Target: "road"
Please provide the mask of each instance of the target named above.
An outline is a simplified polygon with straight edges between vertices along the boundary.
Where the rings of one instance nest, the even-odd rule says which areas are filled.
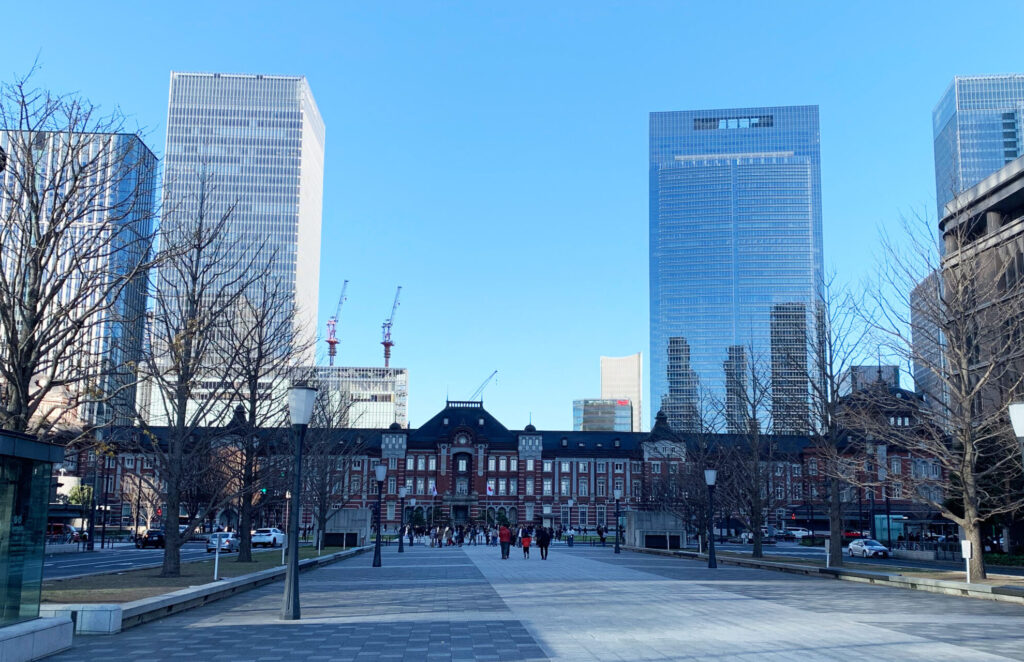
[[[710,570],[699,561],[625,552],[616,556],[611,548],[555,547],[544,562],[535,548],[529,561],[517,550],[505,561],[495,547],[432,548],[417,546],[400,555],[394,547],[384,548],[382,568],[371,568],[372,555],[366,554],[301,574],[302,621],[284,622],[279,619],[283,582],[277,582],[184,613],[139,626],[118,635],[76,637],[73,649],[49,659],[53,662],[76,662],[100,659],[109,662],[200,660],[207,662],[258,660],[265,662],[299,660],[347,661],[564,660],[630,661],[693,660],[780,662],[830,660],[973,661],[1024,660],[1024,606],[732,566]]]
[[[937,561],[921,561],[905,559],[850,558],[844,547],[843,559],[861,564],[885,566],[898,565],[902,567],[918,568],[932,570],[953,570],[960,571],[964,570],[963,564],[951,562]],[[773,545],[764,545],[765,557],[780,556],[820,561],[825,562],[825,552],[824,547],[808,547],[792,542],[779,542]],[[746,544],[716,543],[716,550],[737,553],[752,554],[752,545]],[[1024,568],[1010,568],[995,566],[988,566],[987,571],[996,573],[1020,576],[1024,576]]]
[[[43,580],[63,578],[82,575],[121,571],[147,565],[158,564],[162,561],[164,550],[155,548],[139,549],[132,547],[98,550],[90,552],[75,552],[48,556],[44,558]],[[212,558],[212,554],[205,553],[205,543],[186,543],[181,552],[181,560],[184,562]],[[222,554],[222,557],[233,557],[233,554]]]

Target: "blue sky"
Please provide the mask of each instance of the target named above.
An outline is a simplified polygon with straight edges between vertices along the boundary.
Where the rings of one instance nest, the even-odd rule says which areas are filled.
[[[119,107],[144,129],[152,150],[162,153],[170,70],[307,75],[327,127],[319,333],[336,305],[343,279],[351,280],[340,326],[340,361],[347,365],[383,365],[380,324],[389,313],[396,285],[403,285],[402,303],[395,321],[393,364],[410,369],[410,423],[418,426],[451,399],[467,398],[495,368],[500,372],[484,393],[485,406],[509,427],[521,428],[530,418],[541,428],[571,428],[571,400],[599,395],[599,356],[648,352],[648,250],[647,115],[650,111],[794,104],[820,105],[825,261],[843,280],[856,283],[869,276],[877,251],[879,229],[914,211],[935,214],[930,112],[954,75],[1024,71],[1019,45],[1024,6],[1021,2],[731,2],[481,2],[100,2],[86,6],[78,2],[10,3],[5,8],[0,76],[23,73],[39,58],[38,84],[60,91],[76,91],[106,108]]]

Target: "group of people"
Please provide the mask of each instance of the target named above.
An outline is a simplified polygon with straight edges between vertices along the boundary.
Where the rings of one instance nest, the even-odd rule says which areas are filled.
[[[549,549],[554,533],[551,528],[541,526],[535,528],[527,525],[521,526],[514,530],[502,524],[498,530],[498,539],[501,549],[501,557],[504,561],[510,557],[511,548],[515,546],[521,547],[524,559],[530,559],[530,549],[535,537],[537,546],[539,548],[542,561],[548,558]]]

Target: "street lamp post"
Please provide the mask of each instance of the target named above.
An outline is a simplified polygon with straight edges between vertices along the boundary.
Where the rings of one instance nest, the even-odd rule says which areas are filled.
[[[288,390],[289,413],[294,437],[294,455],[292,499],[288,503],[289,514],[287,547],[288,553],[285,588],[281,616],[281,620],[300,620],[300,602],[298,576],[299,516],[302,488],[302,447],[307,428],[310,421],[317,392],[314,388],[303,386],[293,386]]]
[[[569,532],[568,535],[568,546],[574,546],[574,537],[572,533],[572,510],[574,503],[574,501],[571,497],[567,502],[567,504],[569,509],[568,514],[569,515],[567,528]]]
[[[381,567],[381,542],[382,538],[381,519],[382,498],[383,486],[387,470],[387,466],[383,463],[375,466],[375,477],[377,482],[378,490],[376,521],[377,532],[372,567]]]
[[[718,472],[714,469],[707,469],[704,471],[706,484],[708,489],[709,508],[708,513],[708,525],[709,543],[708,568],[711,569],[717,568],[717,562],[715,550],[714,529],[714,504],[713,500],[714,490]]]
[[[403,539],[404,517],[404,505],[406,493],[406,489],[404,486],[399,488],[398,493],[399,493],[400,501],[399,515],[400,517],[398,531],[398,553],[404,553]]]
[[[614,554],[621,554],[620,545],[620,500],[622,496],[622,489],[614,489],[613,492],[615,503],[616,531],[616,536]]]

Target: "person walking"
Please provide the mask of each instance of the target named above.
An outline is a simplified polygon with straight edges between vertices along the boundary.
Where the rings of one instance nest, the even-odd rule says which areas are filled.
[[[566,533],[567,539],[567,546],[572,547],[574,546],[574,538],[576,533],[573,527],[570,525]]]
[[[552,536],[551,530],[543,526],[538,529],[536,535],[538,548],[539,547],[542,560],[547,560],[549,548],[551,542]]]
[[[529,527],[524,525],[519,531],[519,536],[523,552],[524,559],[529,559],[530,546],[532,541],[532,531]]]
[[[606,532],[604,528],[600,525],[598,525],[596,531],[597,534],[600,540],[601,546],[604,547],[606,546]]]
[[[501,550],[501,556],[502,560],[508,559],[509,555],[511,538],[512,534],[509,528],[503,524],[499,529],[498,539],[499,539]]]

